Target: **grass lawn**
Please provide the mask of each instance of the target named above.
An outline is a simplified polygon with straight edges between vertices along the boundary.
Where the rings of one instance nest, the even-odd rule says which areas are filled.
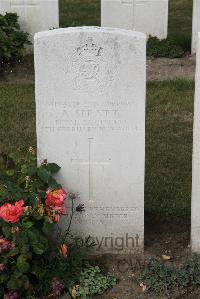
[[[86,26],[100,26],[100,6],[101,0],[59,0],[60,4],[60,27],[81,26],[85,25]]]
[[[170,82],[165,81],[157,83],[148,83],[147,102],[146,135],[146,174],[145,197],[145,205],[146,215],[154,216],[158,215],[160,219],[164,216],[165,219],[172,219],[175,215],[175,220],[179,220],[179,217],[186,221],[186,217],[190,221],[191,188],[192,148],[193,105],[194,97],[194,83],[187,81],[172,81]]]
[[[60,0],[60,27],[77,26],[81,26],[85,25],[92,26],[90,25],[99,26],[100,24],[100,0]],[[191,45],[192,23],[192,10],[193,0],[169,0],[169,36],[176,40],[186,50],[190,51]]]
[[[185,50],[190,51],[191,49],[192,24],[192,17],[193,1],[191,0],[169,0],[169,21],[168,32],[169,36],[176,40]]]
[[[190,217],[191,179],[192,128],[193,105],[194,91],[194,83],[186,81],[164,81],[162,82],[148,83],[147,98],[146,142],[146,174],[145,197],[145,208],[147,216],[158,216],[164,220],[167,218],[171,220],[173,216],[178,220],[180,216],[184,221]],[[10,152],[14,151],[19,147],[28,148],[29,145],[36,146],[35,122],[34,85],[22,85],[0,84],[0,151]]]
[[[28,85],[0,84],[0,148],[0,152],[4,152],[8,153],[14,151],[19,147],[24,149],[31,145],[36,146],[35,119],[35,113],[34,90],[34,85]]]

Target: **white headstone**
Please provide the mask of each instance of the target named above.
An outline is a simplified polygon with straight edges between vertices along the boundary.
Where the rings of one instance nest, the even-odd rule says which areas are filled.
[[[197,43],[198,36],[198,32],[200,32],[200,1],[198,0],[193,0],[193,17],[192,34],[192,53],[196,53]]]
[[[33,43],[34,34],[40,31],[48,30],[54,28],[59,28],[59,17],[58,0],[0,0],[0,14],[5,14],[6,12],[10,12],[17,13],[19,17],[19,21],[22,29],[30,34],[30,39]]]
[[[168,0],[134,0],[134,26],[135,30],[145,33],[149,36],[149,35],[159,37],[157,38],[162,39],[167,38],[168,26]]]
[[[101,0],[101,25],[126,29],[132,29],[152,36],[156,36],[161,39],[166,38],[168,29],[168,0]]]
[[[101,3],[101,26],[111,27],[118,28],[133,30],[134,26],[134,9],[133,11],[134,0],[102,0]]]
[[[200,253],[200,32],[197,38],[198,42],[197,53],[196,79],[195,88],[195,93],[194,116],[193,139],[193,158],[192,181],[192,197],[191,220],[191,235],[192,251]]]
[[[124,252],[128,250],[141,250],[143,246],[144,204],[144,169],[145,147],[145,98],[146,76],[146,40],[144,34],[131,31],[109,28],[84,27],[80,28],[70,28],[38,33],[35,37],[35,58],[38,158],[40,160],[47,158],[49,162],[55,162],[63,167],[58,177],[65,189],[79,192],[80,198],[75,204],[84,203],[86,211],[81,214],[77,212],[72,225],[72,231],[83,237],[92,236],[99,245],[96,248],[98,252],[114,252],[120,249]]]

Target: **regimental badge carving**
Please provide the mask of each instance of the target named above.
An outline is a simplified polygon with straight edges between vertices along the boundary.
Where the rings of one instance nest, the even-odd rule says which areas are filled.
[[[87,80],[95,79],[97,77],[99,70],[99,66],[96,62],[92,60],[87,60],[89,61],[85,61],[85,63],[83,63],[80,67],[80,73],[83,77],[84,78]]]
[[[88,38],[88,41],[84,44],[76,49],[79,56],[83,62],[80,66],[80,73],[83,77],[83,78],[87,80],[91,80],[96,78],[100,69],[99,66],[99,60],[98,58],[102,55],[103,49],[103,48],[99,46],[94,43],[92,38]]]
[[[77,48],[77,52],[79,56],[84,56],[86,57],[91,56],[95,57],[96,56],[101,56],[103,51],[103,48],[94,43],[92,38],[88,38],[88,42],[87,40],[86,43],[81,46]]]
[[[95,41],[93,37],[88,37],[87,39],[75,48],[72,58],[71,73],[73,77],[74,89],[79,89],[84,91],[89,92],[93,90],[96,92],[103,92],[106,86],[110,85],[113,80],[113,76],[116,71],[116,60],[114,56],[114,52],[112,51],[112,47],[107,47],[101,46],[99,42]]]

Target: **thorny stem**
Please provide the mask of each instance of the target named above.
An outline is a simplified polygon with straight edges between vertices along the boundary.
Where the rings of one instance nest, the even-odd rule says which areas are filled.
[[[72,201],[71,214],[69,224],[67,229],[64,234],[63,239],[63,243],[64,243],[69,232],[71,225],[74,214],[74,201],[72,198]]]

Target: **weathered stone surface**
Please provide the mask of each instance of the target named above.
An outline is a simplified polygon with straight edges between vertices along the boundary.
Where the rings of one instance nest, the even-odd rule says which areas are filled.
[[[149,36],[149,35],[153,36],[157,36],[158,38],[162,39],[167,37],[168,27],[168,0],[134,0],[134,29],[137,31],[145,33]]]
[[[134,0],[102,0],[101,3],[101,25],[107,27],[113,27],[125,29],[133,30],[134,26]]]
[[[192,53],[196,53],[197,44],[198,36],[198,32],[200,32],[200,1],[198,0],[193,0],[193,18],[192,35]]]
[[[192,251],[200,253],[200,34],[199,32],[198,37],[197,57],[196,76],[195,99],[194,112],[194,117],[193,140],[193,159],[192,180],[192,192],[191,225],[191,239]]]
[[[102,26],[107,26],[121,28],[126,29],[130,29],[142,32],[148,35],[155,36],[162,39],[167,37],[168,25],[168,0],[106,0],[101,0],[101,22]]]
[[[80,197],[75,204],[84,203],[86,212],[75,214],[71,230],[85,239],[90,234],[98,244],[96,248],[97,252],[124,252],[130,250],[142,250],[143,246],[144,204],[144,167],[145,145],[145,98],[146,76],[146,40],[144,34],[131,31],[108,28],[81,27],[83,28],[70,28],[38,33],[35,37],[35,60],[38,152],[39,160],[46,158],[61,165],[62,169],[58,177],[65,189],[74,191],[79,193]],[[65,220],[61,225],[65,226]]]

